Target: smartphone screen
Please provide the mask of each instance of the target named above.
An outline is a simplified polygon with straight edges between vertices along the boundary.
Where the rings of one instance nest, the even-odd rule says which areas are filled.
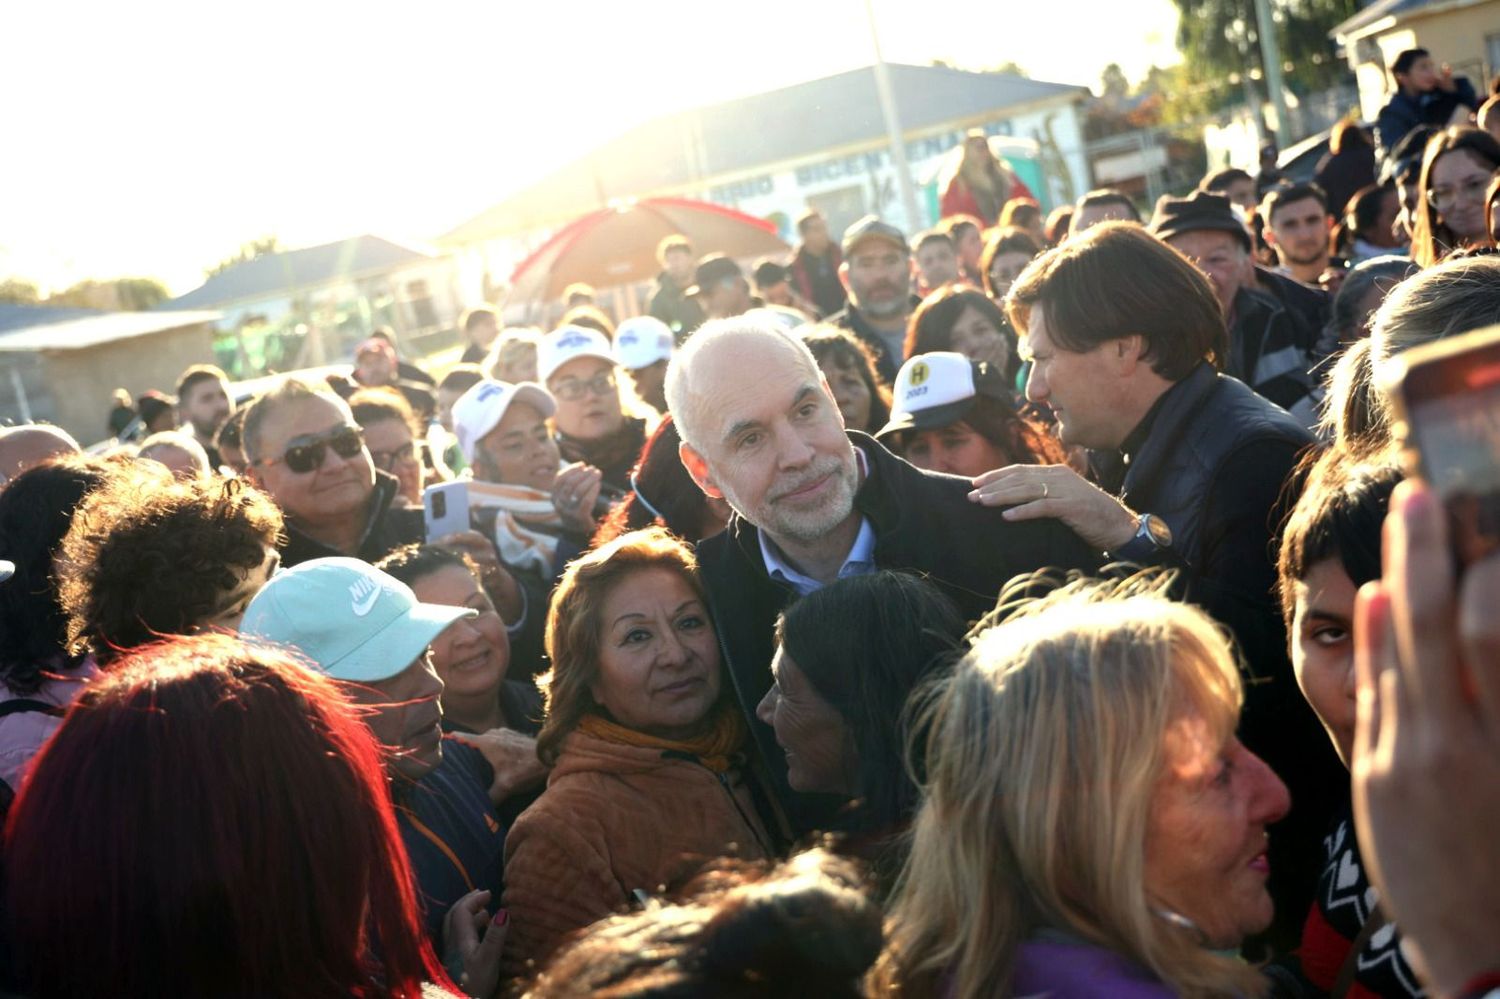
[[[426,538],[431,540],[468,529],[471,523],[468,506],[468,484],[462,481],[437,484],[428,487],[424,492]]]
[[[1500,545],[1500,379],[1496,384],[1474,393],[1425,402],[1413,407],[1411,414],[1412,438],[1420,454],[1419,468],[1422,474],[1444,500],[1453,521],[1456,551],[1466,565]]]
[[[1404,372],[1391,386],[1399,415],[1396,431],[1402,441],[1409,469],[1421,475],[1443,499],[1452,519],[1454,549],[1462,564],[1468,564],[1500,546],[1500,326],[1412,350],[1401,356]]]

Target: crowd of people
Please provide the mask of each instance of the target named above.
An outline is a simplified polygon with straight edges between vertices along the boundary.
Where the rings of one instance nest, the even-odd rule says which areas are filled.
[[[28,424],[0,436],[0,805],[4,810],[0,987],[17,996],[1205,996],[1486,996],[1500,991],[1500,743],[1500,555],[1455,569],[1442,504],[1405,464],[1387,383],[1409,349],[1500,322],[1500,145],[1480,127],[1434,121],[1476,101],[1423,54],[1397,59],[1399,93],[1371,141],[1356,125],[1338,132],[1322,186],[1223,169],[1145,211],[1122,191],[1097,190],[1049,216],[977,134],[944,189],[940,224],[913,236],[872,215],[836,236],[809,210],[792,258],[743,264],[671,236],[648,313],[615,322],[586,287],[569,288],[553,330],[509,328],[488,305],[462,317],[463,357],[431,371],[383,332],[359,345],[348,377],[286,378],[245,400],[213,366],[189,367],[170,396],[117,399],[110,426],[139,442],[88,455],[60,429]]]

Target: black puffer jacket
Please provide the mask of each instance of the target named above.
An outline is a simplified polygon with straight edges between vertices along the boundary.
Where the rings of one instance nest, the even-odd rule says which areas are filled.
[[[1246,746],[1266,761],[1291,790],[1293,812],[1271,831],[1269,886],[1276,904],[1278,941],[1294,947],[1316,882],[1331,808],[1349,779],[1298,687],[1287,652],[1287,637],[1275,589],[1279,527],[1295,501],[1293,467],[1314,438],[1290,414],[1204,362],[1165,394],[1149,417],[1149,431],[1123,468],[1123,481],[1099,478],[1133,510],[1158,515],[1173,531],[1173,554],[1183,572],[1187,597],[1232,631],[1250,670],[1239,732]]]
[[[967,620],[977,619],[992,609],[1000,589],[1014,576],[1045,568],[1094,570],[1103,558],[1068,528],[1053,519],[1014,523],[1003,519],[1000,511],[968,501],[969,479],[918,470],[866,435],[850,431],[849,438],[864,453],[870,468],[855,497],[855,508],[869,520],[876,534],[875,557],[878,568],[909,571],[924,576],[955,602]],[[699,558],[729,676],[778,799],[796,835],[828,823],[838,802],[793,792],[786,781],[786,762],[771,728],[755,718],[756,707],[770,686],[775,618],[795,593],[768,575],[761,552],[758,529],[735,514],[724,532],[699,543]]]
[[[404,545],[421,542],[424,538],[425,528],[422,510],[392,507],[393,502],[399,490],[399,481],[393,476],[377,469],[375,483],[369,501],[366,527],[359,548],[353,556],[373,564]],[[281,546],[281,565],[288,568],[313,559],[349,555],[320,542],[302,532],[293,519],[288,518],[286,524],[286,540]]]

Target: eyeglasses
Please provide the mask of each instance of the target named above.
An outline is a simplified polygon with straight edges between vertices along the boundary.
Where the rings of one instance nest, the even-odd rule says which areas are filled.
[[[598,396],[606,395],[616,388],[617,383],[613,370],[607,370],[601,372],[587,382],[576,378],[570,378],[559,381],[552,388],[553,396],[568,401],[576,401],[581,399],[588,393]]]
[[[409,440],[392,449],[381,451],[371,450],[371,457],[374,465],[382,471],[391,472],[397,464],[403,464],[416,459],[417,453],[417,446],[415,441]]]
[[[343,426],[320,437],[292,446],[279,458],[263,458],[258,464],[269,465],[283,462],[292,473],[303,474],[316,470],[323,462],[327,449],[331,447],[335,454],[342,458],[348,459],[357,456],[364,447],[364,435],[358,426]]]
[[[1454,206],[1460,199],[1472,201],[1482,200],[1484,193],[1492,179],[1487,177],[1472,177],[1455,187],[1444,187],[1431,189],[1427,193],[1428,200],[1438,211],[1444,211]]]

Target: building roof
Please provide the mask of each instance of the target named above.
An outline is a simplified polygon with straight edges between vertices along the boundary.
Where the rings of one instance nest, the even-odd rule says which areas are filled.
[[[1376,0],[1331,30],[1329,36],[1343,44],[1392,27],[1416,13],[1436,13],[1449,8],[1467,7],[1487,0]]]
[[[682,190],[694,183],[885,140],[886,130],[873,67],[865,67],[832,76],[651,120],[623,134],[438,238],[439,243],[460,244],[550,226],[618,198]],[[950,68],[889,64],[891,83],[902,128],[908,134],[929,131],[946,123],[974,121],[998,112],[1082,97],[1087,88],[1034,80],[1010,74],[969,72]]]
[[[209,278],[198,288],[158,306],[162,309],[214,308],[237,302],[279,296],[353,277],[430,259],[432,254],[373,235],[365,234],[333,243],[267,254],[236,264]]]
[[[5,303],[0,303],[0,333],[35,326],[79,318],[85,316],[103,314],[103,310],[78,307],[57,307],[42,305],[32,305]]]
[[[146,311],[142,312],[100,312],[60,320],[55,317],[45,316],[30,325],[5,328],[0,334],[0,352],[80,350],[218,320],[221,314],[215,311],[184,311],[168,312]],[[5,319],[7,308],[0,311],[0,323]],[[64,312],[80,311],[88,313],[93,310],[46,310]]]

